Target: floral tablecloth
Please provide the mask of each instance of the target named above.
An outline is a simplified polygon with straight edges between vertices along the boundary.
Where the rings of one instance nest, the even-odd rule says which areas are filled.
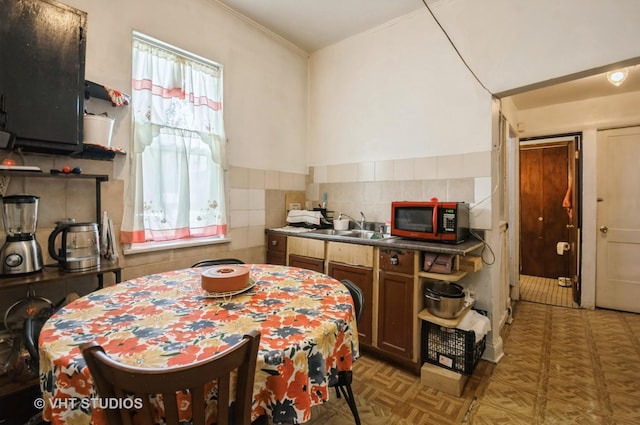
[[[250,279],[254,286],[245,293],[225,298],[211,298],[201,288],[200,278],[203,268],[184,269],[133,279],[89,294],[69,304],[49,319],[40,333],[40,382],[44,400],[43,417],[53,424],[106,424],[106,418],[100,404],[92,401],[99,398],[78,346],[84,342],[95,341],[112,357],[123,363],[144,367],[172,367],[207,358],[238,342],[247,331],[257,328],[261,333],[260,348],[256,368],[252,420],[267,414],[274,422],[303,423],[311,418],[311,406],[326,401],[338,371],[349,370],[359,354],[356,324],[352,301],[348,290],[336,280],[323,274],[300,268],[268,265],[246,265],[250,270]]]

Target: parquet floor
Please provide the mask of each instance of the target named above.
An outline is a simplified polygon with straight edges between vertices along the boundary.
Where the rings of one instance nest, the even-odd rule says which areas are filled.
[[[363,357],[354,364],[354,389],[363,425],[447,425],[451,424],[490,425],[500,424],[519,425],[575,424],[588,425],[640,425],[640,314],[567,308],[521,301],[514,309],[514,320],[506,329],[505,357],[496,365],[481,360],[460,397],[451,396],[421,385],[420,378],[369,357]],[[311,425],[354,425],[354,420],[345,402],[333,393],[331,400],[324,405],[313,408]]]
[[[524,275],[520,275],[520,300],[545,304],[576,308],[580,307],[572,301],[572,288],[558,285],[558,280],[548,278]]]

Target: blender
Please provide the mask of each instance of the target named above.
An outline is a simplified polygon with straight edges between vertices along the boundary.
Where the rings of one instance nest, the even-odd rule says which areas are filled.
[[[3,224],[7,237],[4,245],[0,250],[0,258],[2,266],[2,275],[13,275],[33,273],[43,270],[43,262],[41,249],[35,237],[39,197],[31,195],[13,195],[2,197],[3,211]]]

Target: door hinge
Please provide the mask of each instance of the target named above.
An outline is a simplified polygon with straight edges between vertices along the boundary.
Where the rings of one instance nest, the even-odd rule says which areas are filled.
[[[575,159],[578,160],[580,159],[580,151],[576,150],[574,153]]]

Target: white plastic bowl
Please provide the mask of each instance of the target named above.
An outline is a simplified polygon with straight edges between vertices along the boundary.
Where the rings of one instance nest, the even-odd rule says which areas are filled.
[[[335,219],[333,223],[334,225],[334,229],[337,230],[348,230],[349,222],[349,220],[347,219]]]
[[[111,140],[114,122],[114,119],[108,117],[96,115],[85,115],[83,122],[83,141],[86,143],[97,144],[109,147],[111,144]]]

